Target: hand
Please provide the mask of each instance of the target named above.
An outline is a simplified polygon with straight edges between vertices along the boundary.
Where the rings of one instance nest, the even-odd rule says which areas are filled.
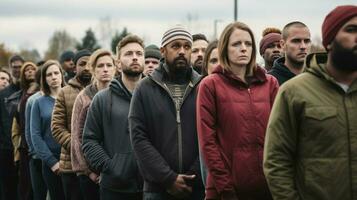
[[[175,197],[180,199],[189,197],[189,196],[192,192],[192,187],[188,186],[185,181],[186,180],[193,180],[195,177],[195,175],[189,175],[179,174],[176,179],[176,180],[172,185],[170,188],[168,188],[167,192]]]
[[[51,169],[57,176],[59,173],[59,162],[56,163],[56,164],[51,167]]]
[[[90,172],[88,176],[94,183],[98,184],[99,182],[99,175],[96,174],[92,172],[91,173]]]

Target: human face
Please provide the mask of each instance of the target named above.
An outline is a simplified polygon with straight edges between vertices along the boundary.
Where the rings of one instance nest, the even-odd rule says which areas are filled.
[[[286,56],[286,59],[290,61],[290,63],[293,63],[299,65],[303,65],[304,62],[307,55],[310,50],[311,46],[310,32],[308,28],[306,27],[293,26],[289,28],[288,33],[289,31],[288,36],[285,40],[281,40],[281,46],[282,46]]]
[[[76,64],[76,72],[77,74],[81,74],[82,72],[82,71],[86,70],[87,74],[90,70],[89,67],[87,65],[89,58],[89,56],[84,56],[80,58],[79,59]]]
[[[62,66],[65,71],[67,72],[71,71],[74,72],[76,70],[74,64],[73,60],[71,59],[72,60],[67,60],[63,62]]]
[[[145,66],[143,74],[146,76],[152,73],[156,67],[157,68],[159,65],[159,59],[154,58],[150,57],[146,58],[145,59]]]
[[[52,65],[48,67],[46,71],[46,82],[48,85],[50,89],[56,89],[61,87],[62,81],[62,76],[61,72],[59,68],[60,67],[56,65]]]
[[[144,50],[142,46],[140,44],[133,42],[134,43],[129,43],[123,47],[121,48],[120,52],[119,63],[121,67],[122,72],[127,76],[136,77],[141,75],[144,69],[144,64],[145,60],[144,55]]]
[[[113,60],[110,56],[106,55],[105,56],[99,57],[97,60],[94,71],[94,75],[97,81],[98,80],[100,82],[110,82],[114,76],[116,68],[116,67],[114,64]]]
[[[216,48],[211,51],[209,59],[208,58],[207,69],[208,75],[211,74],[214,69],[215,68],[219,65],[218,50],[218,48]]]
[[[168,64],[169,68],[176,71],[176,70],[180,70],[189,68],[190,59],[191,57],[192,47],[191,43],[187,40],[182,39],[178,39],[173,41],[169,43],[164,47],[163,46],[160,50],[165,59],[166,63]]]
[[[282,48],[280,44],[280,41],[276,41],[278,42],[274,42],[270,44],[269,44],[265,51],[263,55],[263,57],[266,63],[270,63],[268,64],[272,65],[274,61],[282,56]]]
[[[196,40],[195,42],[194,40],[192,47],[191,60],[191,64],[196,68],[197,68],[201,69],[203,64],[203,58],[205,54],[206,49],[208,45],[208,43],[204,40]]]
[[[246,67],[248,64],[250,62],[253,48],[252,39],[249,33],[249,32],[239,29],[235,29],[232,33],[229,38],[228,47],[228,60],[231,67]]]
[[[35,66],[31,65],[27,65],[25,68],[24,72],[25,78],[25,80],[29,81],[33,81],[35,80],[35,76],[37,68]]]
[[[1,90],[8,86],[10,82],[10,78],[8,74],[4,72],[0,72],[0,90]]]
[[[344,24],[340,30],[337,33],[332,43],[327,47],[331,56],[332,62],[335,68],[340,70],[349,72],[353,72],[357,71],[357,17],[354,17]]]
[[[18,79],[20,78],[21,68],[24,63],[21,61],[18,60],[13,62],[10,65],[11,73],[14,78]]]

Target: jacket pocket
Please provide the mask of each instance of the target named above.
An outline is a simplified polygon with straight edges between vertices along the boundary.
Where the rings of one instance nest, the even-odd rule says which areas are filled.
[[[116,188],[125,188],[129,185],[136,179],[138,171],[135,157],[133,153],[129,152],[130,153],[116,153],[108,164],[108,168],[104,171],[103,170],[102,178],[103,184],[107,186],[107,187]]]
[[[302,137],[303,141],[308,143],[317,141],[322,142],[328,142],[335,141],[342,137],[339,136],[340,130],[337,129],[337,125],[339,124],[337,114],[337,108],[333,107],[325,106],[319,106],[317,107],[309,107],[305,109],[305,112],[301,122],[301,129]]]
[[[314,107],[306,108],[305,112],[305,116],[308,118],[320,121],[335,117],[337,114],[337,109],[333,107],[326,107],[320,106],[322,107]]]

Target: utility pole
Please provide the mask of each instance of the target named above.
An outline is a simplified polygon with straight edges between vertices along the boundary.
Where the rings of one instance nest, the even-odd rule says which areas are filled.
[[[234,21],[237,21],[238,15],[238,0],[234,0]]]
[[[215,19],[214,22],[214,39],[217,39],[217,25],[220,21],[221,22],[223,21],[219,19]]]

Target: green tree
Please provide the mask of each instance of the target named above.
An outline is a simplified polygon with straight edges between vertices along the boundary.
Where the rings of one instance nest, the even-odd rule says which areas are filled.
[[[116,54],[116,47],[121,40],[126,36],[129,34],[127,29],[125,26],[124,28],[119,34],[119,31],[116,31],[116,32],[112,39],[111,44],[111,48],[113,53]]]
[[[45,54],[45,59],[59,59],[60,54],[65,51],[68,50],[74,50],[77,43],[76,39],[69,34],[66,30],[56,30],[53,35],[50,39],[48,48]]]
[[[10,58],[13,54],[12,50],[11,52],[8,48],[7,49],[5,45],[6,44],[0,43],[0,68],[6,66],[8,66],[8,62]]]
[[[76,46],[77,50],[87,49],[88,50],[93,52],[94,51],[100,48],[99,44],[98,43],[95,35],[91,28],[89,28],[86,32],[85,36],[82,39],[82,43],[80,43]]]

